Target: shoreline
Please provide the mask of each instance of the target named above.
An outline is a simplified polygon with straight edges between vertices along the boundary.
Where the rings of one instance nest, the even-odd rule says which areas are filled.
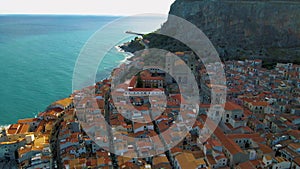
[[[115,46],[115,47],[119,53],[121,53],[125,55],[125,59],[127,59],[135,56],[134,53],[127,51],[122,48],[122,46],[124,46],[129,42],[124,42],[126,43],[123,43],[119,45]]]
[[[117,52],[122,54],[123,56],[124,54],[124,59],[120,61],[120,63],[115,67],[111,70],[111,72],[115,71],[113,70],[118,68],[123,64],[127,64],[131,62],[129,59],[135,56],[133,53],[129,52],[127,52],[121,48],[121,46],[126,44],[128,42],[124,42],[126,43],[123,43],[119,45],[115,46],[115,48],[117,51]],[[0,129],[5,128],[3,129],[8,130],[9,127],[13,124],[15,124],[16,123],[14,123],[10,124],[0,124]],[[110,76],[104,78],[100,80],[97,80],[95,83],[95,84],[101,82],[110,78],[111,78],[111,75],[108,75]],[[30,118],[36,118],[41,112],[37,112],[39,113],[35,113],[37,114],[31,117],[27,117]],[[71,93],[66,97],[60,98],[63,99],[67,98],[67,97],[72,95],[74,92],[73,90],[72,93]],[[56,101],[54,101],[48,105],[45,109],[46,112],[48,106],[49,106],[53,103]],[[19,119],[18,118],[16,122],[17,123],[18,120],[21,120]],[[87,85],[86,87],[88,87]],[[45,111],[41,111],[43,112]],[[25,117],[24,119],[26,119]]]
[[[124,59],[120,61],[120,64],[115,68],[117,68],[122,64],[127,62],[131,62],[130,61],[129,59],[135,56],[133,53],[125,51],[125,50],[120,47],[124,45],[127,43],[124,43],[116,46],[115,45],[115,49],[120,53],[122,53],[125,57]]]

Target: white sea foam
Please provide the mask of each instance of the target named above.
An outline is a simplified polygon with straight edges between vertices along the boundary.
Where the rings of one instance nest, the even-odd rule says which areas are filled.
[[[6,130],[11,126],[9,125],[0,125],[0,130],[3,128],[7,129]]]
[[[117,45],[119,46],[115,46],[115,47],[119,53],[121,53],[126,57],[124,59],[120,61],[120,64],[124,63],[128,63],[131,61],[127,60],[134,56],[134,54],[129,52],[125,52],[120,46],[123,46],[121,45]]]
[[[126,52],[118,45],[114,47],[116,48],[118,52]]]

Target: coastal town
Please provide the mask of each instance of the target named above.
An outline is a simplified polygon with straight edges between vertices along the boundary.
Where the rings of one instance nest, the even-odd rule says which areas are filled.
[[[169,63],[164,68],[159,65],[151,67],[147,65],[148,60],[143,57],[134,57],[113,70],[111,77],[96,83],[81,90],[76,90],[67,98],[54,102],[34,118],[21,119],[7,128],[2,128],[0,136],[0,168],[16,166],[15,168],[33,169],[40,168],[64,168],[68,169],[91,168],[152,169],[218,169],[232,168],[243,169],[300,169],[300,66],[292,63],[279,63],[272,69],[263,68],[263,61],[258,59],[234,61],[233,60],[205,65],[200,63],[193,52],[177,52],[173,54],[182,59],[177,61],[170,53],[166,58]],[[210,77],[218,74],[219,67],[225,70],[226,81],[222,84],[218,84],[221,95],[226,89],[226,100],[220,101],[220,105],[211,105],[211,94],[214,83]],[[196,105],[188,104],[188,98],[182,94],[181,90],[195,92],[199,87],[199,101]],[[183,65],[187,65],[195,76],[198,86],[190,86],[192,80],[189,73],[183,73]],[[131,69],[141,70],[136,74],[127,76]]]

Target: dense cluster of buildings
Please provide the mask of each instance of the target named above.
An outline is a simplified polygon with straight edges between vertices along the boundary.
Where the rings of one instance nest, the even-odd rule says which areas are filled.
[[[45,112],[39,114],[36,118],[20,120],[1,132],[0,139],[0,160],[7,161],[11,160],[15,161],[19,168],[85,168],[158,169],[196,169],[230,168],[249,169],[253,168],[272,169],[300,169],[300,66],[292,64],[277,64],[275,69],[269,70],[262,68],[262,60],[228,61],[221,63],[213,63],[204,66],[199,63],[191,52],[179,52],[175,54],[185,62],[178,61],[170,55],[166,57],[168,65],[163,68],[159,66],[150,68],[144,67],[148,62],[142,57],[135,57],[130,63],[124,64],[113,71],[112,77],[73,93],[70,97],[56,102],[50,105]],[[190,98],[180,92],[181,86],[176,85],[182,81],[185,91],[194,91],[194,87],[200,87],[199,101],[196,105],[188,103]],[[222,95],[226,89],[226,100],[219,100],[220,105],[211,105],[211,91],[215,84]],[[199,86],[190,86],[190,72],[177,71],[176,66],[188,65],[195,77]],[[143,69],[123,83],[118,84],[132,67]],[[220,67],[225,69],[226,81],[215,83],[211,77],[219,74]],[[223,98],[217,93],[218,98]]]
[[[50,105],[45,112],[40,113],[36,118],[21,119],[15,124],[10,125],[7,129],[2,129],[0,136],[0,159],[2,167],[7,168],[51,168],[57,165],[53,158],[53,151],[52,144],[55,139],[54,135],[58,119],[62,117],[66,111],[68,111],[73,105],[72,98],[65,98],[67,99],[60,100]]]

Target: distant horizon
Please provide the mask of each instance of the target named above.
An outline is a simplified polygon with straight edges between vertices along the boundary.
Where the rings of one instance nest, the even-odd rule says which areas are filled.
[[[50,14],[52,13],[46,14],[32,14],[24,13],[26,14],[21,13],[9,14],[1,14],[0,12],[0,16],[19,16],[17,15],[22,16],[102,16],[117,17],[128,17],[128,15],[109,15],[107,14],[108,15],[102,14]]]
[[[105,14],[92,14],[94,13],[88,14],[72,13],[0,13],[0,16],[11,15],[30,15],[51,16],[107,16],[122,17],[126,17],[139,16],[143,16],[143,15],[147,16],[147,14],[149,14],[149,16],[153,16],[157,15],[157,16],[161,15],[165,15],[161,13],[141,13],[139,14],[125,15]],[[170,14],[168,13],[164,14],[166,15]]]
[[[25,0],[27,1],[19,0],[11,0],[7,1],[0,1],[0,15],[76,15],[99,16],[130,16],[140,14],[147,13],[168,14],[170,7],[174,0],[166,0],[162,1],[158,0],[149,1],[143,0],[130,0],[124,1],[120,0],[100,1],[89,0],[85,1],[79,1],[75,2],[71,0],[66,0],[62,1],[58,0],[47,0],[43,1],[35,0]]]
[[[19,15],[19,13],[13,14],[1,14],[0,12],[0,16],[96,16],[113,17],[135,17],[133,16],[142,17],[142,16],[149,17],[163,17],[159,15],[154,15],[150,13],[149,14],[148,16],[147,13],[139,15],[118,15],[102,14],[50,14],[52,13],[46,14],[24,14],[20,13]]]

